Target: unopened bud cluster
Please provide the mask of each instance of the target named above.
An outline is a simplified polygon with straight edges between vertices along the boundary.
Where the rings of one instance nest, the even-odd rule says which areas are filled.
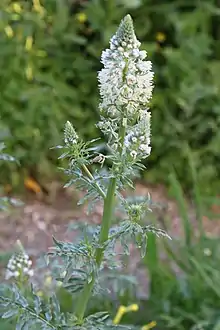
[[[79,138],[74,128],[70,122],[68,120],[65,125],[64,132],[64,141],[67,146],[71,146],[75,144],[77,144],[77,143],[79,139]]]
[[[129,149],[131,156],[142,158],[147,157],[150,153],[150,114],[148,111],[148,105],[152,95],[153,86],[152,82],[153,78],[153,73],[151,70],[151,62],[146,60],[147,52],[139,50],[140,44],[135,35],[131,17],[128,14],[121,23],[117,32],[112,38],[110,42],[110,49],[105,50],[102,54],[101,62],[104,64],[104,68],[100,71],[98,76],[100,84],[100,91],[101,99],[100,108],[101,120],[97,126],[107,135],[111,146],[118,142],[117,140],[122,121],[127,118],[127,127],[126,131],[128,135],[125,138],[126,143],[125,147]]]
[[[28,277],[32,277],[34,274],[34,272],[32,268],[32,262],[29,257],[25,252],[21,252],[13,255],[9,260],[7,267],[5,276],[6,280],[7,280],[13,277],[16,278],[27,276]]]

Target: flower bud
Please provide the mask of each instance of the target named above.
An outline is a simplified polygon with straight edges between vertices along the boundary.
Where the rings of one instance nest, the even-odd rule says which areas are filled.
[[[68,121],[67,121],[64,128],[64,141],[67,146],[70,146],[77,143],[78,139],[78,136],[74,128],[70,122]]]

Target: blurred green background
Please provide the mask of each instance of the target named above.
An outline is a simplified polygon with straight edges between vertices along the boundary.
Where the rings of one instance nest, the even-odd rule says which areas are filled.
[[[219,129],[220,117],[220,81],[219,77],[220,65],[220,27],[219,20],[220,10],[218,0],[167,1],[139,0],[42,0],[13,2],[8,0],[1,0],[0,9],[0,42],[1,46],[0,57],[1,72],[0,81],[0,109],[1,137],[7,145],[7,151],[18,159],[22,166],[18,167],[14,164],[1,164],[1,179],[16,187],[25,172],[44,179],[56,177],[56,154],[49,149],[60,142],[63,126],[66,120],[70,120],[85,139],[95,138],[100,134],[94,126],[98,118],[97,106],[98,102],[97,71],[101,69],[100,59],[101,51],[107,47],[110,38],[114,33],[122,17],[129,12],[133,17],[137,35],[142,43],[142,48],[147,50],[155,72],[155,89],[151,107],[152,111],[152,143],[153,151],[147,162],[148,171],[144,174],[148,182],[167,182],[168,173],[174,167],[182,184],[189,190],[192,182],[187,163],[187,153],[190,148],[197,169],[199,182],[206,192],[220,187],[219,177],[220,173],[219,157],[220,133]]]

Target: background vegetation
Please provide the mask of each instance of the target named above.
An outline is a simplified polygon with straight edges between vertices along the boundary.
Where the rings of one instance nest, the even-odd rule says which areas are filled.
[[[218,74],[220,67],[220,32],[219,19],[220,11],[216,0],[168,1],[161,1],[157,4],[152,0],[77,0],[21,1],[17,2],[2,0],[0,6],[1,21],[0,26],[0,42],[1,46],[0,61],[2,70],[0,80],[1,123],[8,135],[3,137],[10,153],[14,155],[21,163],[20,169],[14,164],[1,165],[5,181],[16,186],[25,173],[42,178],[56,176],[54,155],[49,149],[60,141],[63,124],[67,119],[74,123],[81,135],[87,138],[95,137],[100,133],[93,128],[97,118],[98,93],[96,72],[101,68],[100,59],[101,52],[108,44],[108,40],[115,30],[120,19],[129,11],[133,17],[137,34],[154,65],[156,87],[152,104],[152,142],[154,151],[148,162],[147,180],[155,182],[166,181],[171,168],[175,166],[179,179],[189,189],[191,182],[186,163],[186,150],[190,146],[197,168],[199,181],[207,191],[210,187],[218,189],[220,183],[215,179],[220,175],[219,160],[219,147],[220,137],[218,127],[220,119],[220,88]]]

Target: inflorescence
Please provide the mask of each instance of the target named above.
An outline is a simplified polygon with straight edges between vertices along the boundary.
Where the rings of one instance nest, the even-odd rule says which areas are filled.
[[[32,261],[29,257],[25,252],[21,251],[22,252],[16,253],[10,258],[8,262],[5,276],[6,280],[7,280],[13,277],[16,278],[25,277],[23,276],[32,277],[34,274],[34,272],[32,268]]]
[[[150,144],[150,113],[147,108],[152,95],[153,85],[153,73],[151,70],[152,66],[151,61],[146,60],[147,55],[146,51],[139,50],[141,44],[137,39],[134,32],[133,23],[130,15],[127,15],[121,23],[117,32],[112,38],[110,42],[110,49],[105,50],[102,54],[101,62],[104,64],[104,68],[98,74],[101,99],[99,107],[101,116],[98,126],[108,138],[109,145],[113,148],[119,144],[119,131],[122,120],[126,128],[126,133],[124,146],[129,152],[132,157],[142,159],[148,157],[151,151]]]

